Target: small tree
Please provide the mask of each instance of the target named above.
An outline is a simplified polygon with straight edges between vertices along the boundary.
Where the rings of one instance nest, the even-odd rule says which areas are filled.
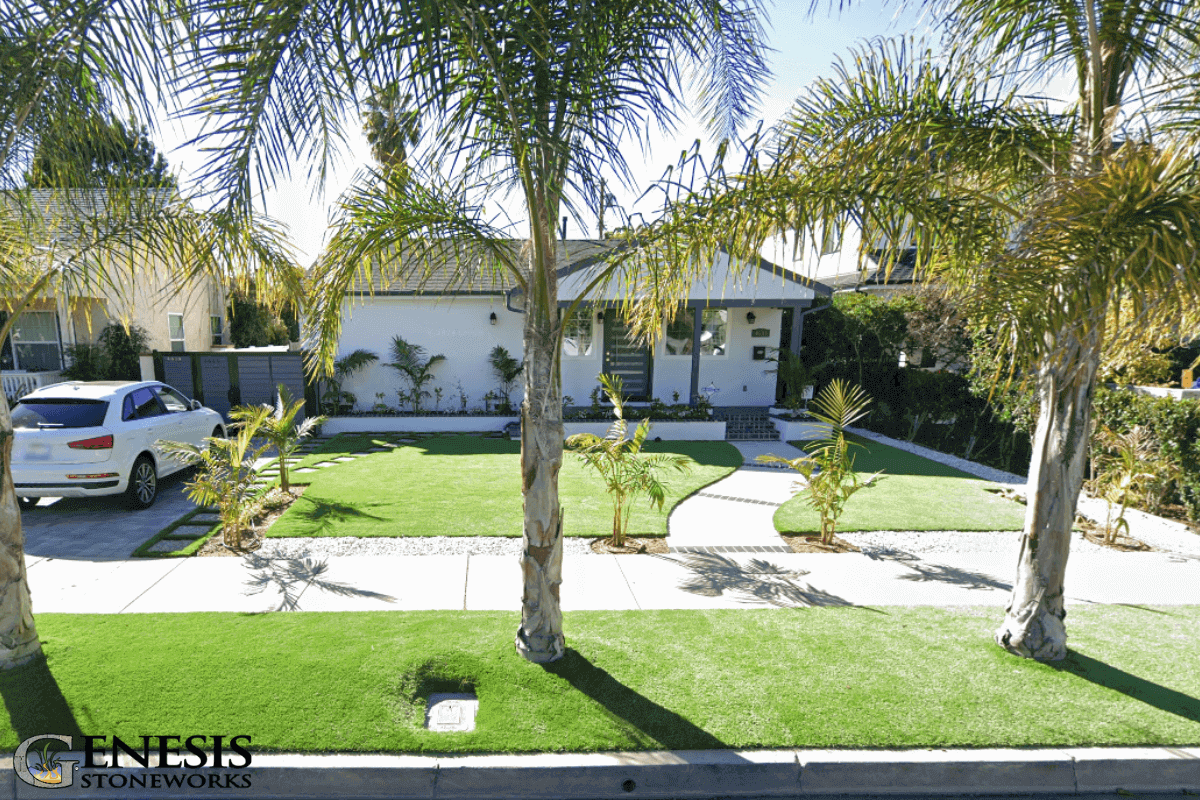
[[[262,406],[269,411],[258,426],[258,433],[278,454],[281,488],[285,493],[290,491],[288,471],[288,460],[294,453],[302,441],[327,419],[323,416],[310,417],[297,424],[296,417],[306,403],[303,398],[293,401],[290,391],[284,384],[278,384],[275,406]],[[257,418],[258,410],[240,407],[231,411],[231,417],[238,421]]]
[[[524,367],[523,363],[510,355],[507,349],[497,344],[489,355],[489,362],[501,385],[499,389],[500,399],[500,411],[505,412],[512,409],[511,392],[516,381],[520,376]]]
[[[205,439],[203,446],[183,442],[161,441],[163,449],[186,463],[199,466],[195,478],[185,484],[190,499],[198,505],[213,505],[217,507],[225,546],[236,551],[242,549],[242,534],[252,523],[259,511],[259,497],[254,485],[254,464],[270,444],[253,445],[253,441],[273,409],[267,406],[249,407],[236,407],[231,413],[238,421],[232,428],[237,434],[227,439],[211,437]]]
[[[860,489],[870,485],[878,473],[862,480],[853,469],[853,457],[848,450],[852,443],[846,439],[845,428],[865,415],[870,399],[860,387],[851,387],[841,379],[836,379],[824,388],[813,403],[812,416],[829,427],[827,435],[822,439],[804,444],[808,455],[792,459],[771,455],[758,456],[757,460],[766,463],[785,463],[802,475],[805,482],[797,487],[808,492],[808,504],[817,511],[821,519],[821,544],[828,545],[833,543],[837,520],[840,516],[849,497]]]
[[[1098,428],[1093,439],[1092,477],[1085,485],[1088,490],[1106,501],[1106,516],[1104,526],[1105,543],[1113,544],[1119,532],[1129,535],[1129,524],[1124,515],[1130,503],[1137,503],[1152,483],[1166,477],[1175,478],[1179,470],[1162,457],[1149,431],[1144,426],[1135,425],[1126,433],[1120,435],[1104,425]],[[1113,516],[1113,506],[1117,506],[1117,515]]]
[[[419,413],[421,408],[421,400],[425,397],[430,397],[431,393],[424,388],[426,384],[433,380],[432,369],[435,365],[445,360],[445,356],[440,354],[425,358],[425,351],[423,347],[409,343],[397,334],[393,338],[391,348],[392,361],[385,365],[397,370],[408,384],[409,390],[404,396],[411,402],[413,411]]]
[[[322,400],[321,406],[329,414],[337,414],[343,405],[349,405],[352,410],[357,400],[357,396],[343,389],[344,382],[371,364],[379,361],[379,355],[369,350],[360,348],[334,361],[333,374],[327,381],[329,388]]]
[[[624,547],[633,500],[640,495],[648,496],[651,507],[664,508],[666,487],[659,477],[661,471],[670,467],[682,472],[690,471],[696,464],[689,456],[671,454],[643,455],[641,451],[649,432],[651,422],[648,417],[637,427],[632,438],[627,440],[627,424],[623,415],[623,383],[620,376],[601,374],[599,379],[612,404],[616,418],[603,438],[587,433],[573,435],[567,439],[567,446],[577,450],[577,455],[600,475],[613,502],[613,531],[608,543],[615,547]]]

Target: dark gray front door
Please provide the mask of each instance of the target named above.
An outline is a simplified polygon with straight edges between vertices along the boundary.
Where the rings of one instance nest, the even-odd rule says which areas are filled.
[[[605,314],[604,334],[603,372],[620,376],[623,380],[625,397],[632,400],[649,400],[651,396],[651,371],[652,363],[650,347],[638,345],[630,341],[627,325],[624,320],[618,319],[616,314],[611,311]]]

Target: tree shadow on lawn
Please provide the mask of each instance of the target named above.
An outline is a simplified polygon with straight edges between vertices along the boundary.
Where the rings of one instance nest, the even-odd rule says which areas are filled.
[[[544,670],[564,680],[605,709],[640,746],[672,750],[727,749],[727,744],[678,714],[650,700],[622,683],[605,670],[595,665],[573,648],[567,648],[564,657],[557,661],[541,665]]]
[[[1061,661],[1044,663],[1057,671],[1070,673],[1093,683],[1123,694],[1129,697],[1194,722],[1200,722],[1200,699],[1185,694],[1137,676],[1068,648],[1068,655]]]
[[[304,524],[308,526],[298,535],[311,536],[327,536],[333,528],[351,519],[369,519],[382,522],[387,518],[369,513],[362,508],[363,504],[352,505],[348,503],[326,500],[307,492],[296,499],[288,511],[288,515],[295,524]],[[269,530],[266,537],[271,538]],[[275,538],[289,538],[276,536]]]
[[[44,656],[39,656],[29,663],[11,670],[0,673],[0,693],[3,697],[12,727],[20,741],[39,734],[52,733],[76,737],[84,735],[75,717],[52,673]]]
[[[654,556],[682,565],[694,574],[679,586],[684,591],[705,597],[719,597],[725,594],[743,595],[738,601],[748,603],[763,603],[779,607],[851,607],[853,603],[832,593],[797,580],[810,572],[803,570],[788,569],[763,559],[753,559],[744,564],[726,556],[704,553],[695,553],[682,556]]]

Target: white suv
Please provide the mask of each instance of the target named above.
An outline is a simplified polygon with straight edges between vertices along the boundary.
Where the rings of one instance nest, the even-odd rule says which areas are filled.
[[[224,437],[226,428],[220,415],[159,382],[75,381],[46,386],[22,397],[12,411],[14,434],[11,469],[16,492],[23,508],[30,508],[43,496],[82,497],[125,494],[132,508],[149,508],[156,499],[158,478],[180,470],[186,465],[162,451],[159,440],[181,441],[201,445],[206,437]]]

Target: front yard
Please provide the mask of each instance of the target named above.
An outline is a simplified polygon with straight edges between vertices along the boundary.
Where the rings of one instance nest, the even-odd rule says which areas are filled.
[[[520,442],[472,435],[414,435],[341,435],[327,443],[297,464],[302,468],[386,443],[397,446],[308,474],[293,472],[293,480],[312,480],[306,491],[267,532],[268,537],[481,536],[521,537]],[[648,442],[644,452],[675,452],[693,457],[699,466],[689,473],[667,473],[669,489],[663,511],[652,510],[644,499],[637,500],[628,532],[635,536],[666,536],[668,512],[683,498],[734,471],[743,461],[737,449],[724,442]],[[565,453],[559,484],[566,536],[601,537],[612,533],[612,507],[603,483],[569,451]]]
[[[302,752],[497,752],[744,748],[913,748],[1200,744],[1200,607],[1071,606],[1071,655],[1057,667],[1009,656],[991,642],[1000,609],[906,607],[699,611],[569,612],[564,615],[569,652],[561,662],[542,668],[513,654],[512,638],[519,616],[509,612],[37,615],[48,662],[0,675],[9,722],[0,728],[0,747],[11,751],[23,737],[47,731],[115,735],[132,742],[147,732],[248,733],[256,750]],[[424,701],[430,692],[456,690],[465,682],[473,686],[481,704],[474,733],[435,733],[422,729]]]
[[[987,489],[996,486],[965,473],[893,447],[849,434],[848,439],[863,446],[851,448],[855,469],[863,479],[879,470],[884,471],[871,486],[853,494],[837,524],[838,532],[863,531],[1019,531],[1023,527],[1025,507]],[[814,532],[820,530],[820,517],[806,502],[807,494],[802,492],[781,506],[774,517],[776,529],[782,532]]]

